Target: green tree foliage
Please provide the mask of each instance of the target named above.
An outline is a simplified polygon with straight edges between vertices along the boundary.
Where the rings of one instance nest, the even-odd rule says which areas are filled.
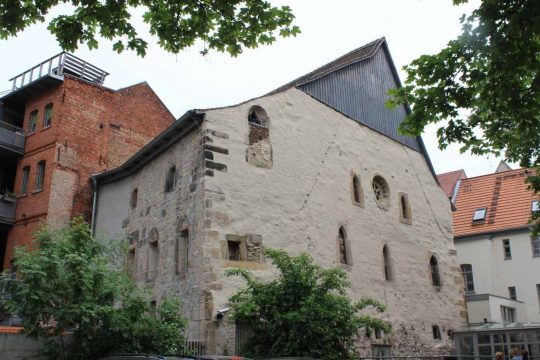
[[[475,154],[485,154],[490,153],[504,156],[509,160],[527,168],[540,167],[540,2],[536,0],[483,0],[478,8],[470,16],[462,18],[462,33],[437,54],[421,56],[404,68],[408,74],[405,87],[391,92],[393,98],[389,105],[407,103],[412,106],[413,111],[401,125],[401,132],[415,136],[420,135],[426,125],[446,121],[438,130],[437,134],[440,148],[444,149],[451,143],[461,143],[463,152],[468,150]],[[529,182],[536,192],[540,191],[540,181],[535,175]],[[455,6],[468,0],[454,0]]]
[[[45,352],[49,359],[95,359],[113,352],[138,352],[172,354],[184,353],[185,340],[183,334],[187,322],[179,314],[179,302],[167,298],[157,309],[153,309],[148,294],[138,289],[121,270],[122,252],[117,245],[110,246],[93,241],[88,224],[76,218],[69,227],[58,230],[44,229],[37,234],[35,252],[20,248],[16,249],[15,262],[18,276],[17,280],[4,273],[0,284],[10,296],[3,305],[11,312],[22,316],[24,333],[34,338],[43,338],[47,340]]]
[[[144,8],[143,20],[149,28],[150,34],[157,36],[159,45],[167,51],[176,54],[185,48],[193,45],[197,39],[205,42],[203,54],[211,48],[235,56],[242,52],[243,48],[254,48],[261,44],[270,44],[274,42],[277,34],[284,37],[296,35],[299,31],[298,27],[291,25],[294,17],[289,6],[275,7],[265,0],[180,0],[176,1],[164,0],[136,0],[96,1],[62,0],[69,5],[61,8],[65,12],[50,21],[48,28],[64,50],[73,51],[85,42],[90,49],[98,47],[97,35],[114,42],[113,49],[118,52],[128,49],[136,51],[138,55],[144,56],[147,48],[147,41],[140,37],[132,22],[131,15],[138,8]],[[16,34],[32,24],[45,21],[45,16],[50,10],[58,5],[58,0],[36,0],[32,1],[4,0],[0,2],[0,40]]]
[[[227,275],[238,275],[244,278],[247,283],[247,287],[239,291],[230,298],[233,319],[246,322],[253,326],[253,334],[244,350],[247,355],[256,357],[303,356],[325,359],[354,359],[354,340],[362,328],[369,333],[373,330],[391,331],[389,323],[368,315],[358,314],[362,310],[369,306],[382,313],[386,307],[372,299],[363,299],[356,303],[352,303],[346,292],[350,287],[345,271],[339,268],[324,269],[314,263],[312,258],[304,253],[296,257],[290,257],[285,251],[268,249],[265,254],[279,270],[279,276],[274,281],[266,282],[254,278],[249,272],[239,269],[230,270]]]

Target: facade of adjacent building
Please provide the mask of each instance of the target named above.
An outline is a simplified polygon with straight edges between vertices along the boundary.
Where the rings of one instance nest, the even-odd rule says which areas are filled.
[[[455,210],[453,214],[454,238],[460,264],[464,278],[469,320],[470,324],[540,322],[540,239],[531,235],[531,212],[540,210],[537,197],[529,190],[525,180],[530,173],[524,169],[511,170],[508,166],[502,163],[495,173],[481,176],[467,178],[462,176],[457,182],[453,199]],[[443,174],[438,176],[441,182],[449,174]]]
[[[146,82],[118,90],[113,90],[102,86],[108,73],[70,54],[62,53],[14,77],[12,89],[0,98],[0,267],[9,268],[15,246],[31,246],[33,233],[44,223],[55,227],[66,225],[73,216],[81,215],[90,221],[92,206],[92,187],[89,175],[110,169],[122,163],[173,122],[174,118]]]
[[[283,248],[293,256],[305,251],[324,267],[340,266],[347,271],[352,285],[350,296],[354,301],[366,296],[382,301],[388,308],[382,316],[393,324],[393,334],[363,339],[358,346],[363,355],[449,352],[452,331],[466,323],[463,283],[453,243],[451,215],[447,197],[438,185],[421,138],[405,138],[396,132],[408,109],[404,107],[388,111],[385,107],[386,91],[400,84],[384,38],[356,50],[264,96],[230,107],[190,111],[118,168],[95,176],[97,197],[94,227],[96,235],[126,236],[130,244],[127,266],[138,283],[150,285],[157,303],[166,294],[180,296],[189,324],[188,339],[208,353],[236,353],[243,340],[246,329],[244,325],[228,322],[228,297],[246,284],[239,278],[225,276],[226,269],[239,267],[251,270],[255,276],[270,280],[276,271],[264,257],[264,248]]]

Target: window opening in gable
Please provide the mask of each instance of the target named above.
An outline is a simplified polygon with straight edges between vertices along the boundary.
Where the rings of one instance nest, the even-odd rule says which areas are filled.
[[[481,209],[476,209],[473,216],[473,222],[475,222],[484,221],[486,217],[487,208],[479,208]]]
[[[166,177],[165,188],[165,192],[167,193],[173,191],[174,188],[176,171],[176,166],[171,166],[168,171]]]
[[[249,132],[248,135],[248,147],[246,157],[246,161],[258,167],[270,168],[272,165],[272,149],[270,139],[269,118],[265,110],[259,106],[252,106],[249,111],[247,116]]]
[[[540,257],[540,236],[535,236],[537,237],[531,237],[531,239],[532,253],[533,257]]]
[[[130,204],[132,209],[134,209],[137,207],[138,197],[138,188],[136,188],[132,190]]]
[[[177,236],[175,245],[175,270],[177,275],[182,275],[187,273],[188,263],[189,238],[189,229],[185,228],[181,230]]]
[[[502,242],[503,244],[504,260],[508,260],[512,259],[511,248],[509,239],[503,239]]]
[[[438,266],[438,262],[435,256],[433,254],[430,259],[430,269],[431,275],[432,285],[436,287],[440,287],[441,285],[440,275]]]
[[[512,300],[517,300],[517,297],[516,290],[515,286],[510,286],[512,287],[508,287],[509,298]]]
[[[359,178],[355,175],[353,177],[353,190],[354,202],[358,204],[359,202],[360,204],[360,182]]]
[[[240,242],[228,240],[227,242],[228,248],[228,260],[236,261],[240,261]]]
[[[53,109],[53,104],[51,103],[47,105],[46,105],[44,114],[43,123],[43,127],[46,128],[50,126],[51,126],[52,121]]]
[[[472,265],[470,264],[462,264],[460,265],[464,280],[465,289],[465,293],[468,294],[474,293],[474,285],[473,274]]]
[[[22,179],[21,190],[21,194],[26,194],[27,192],[28,183],[30,174],[30,166],[25,166],[22,170]]]
[[[351,260],[349,250],[349,246],[346,232],[343,226],[339,227],[338,237],[339,255],[341,264],[346,264],[351,265]]]
[[[384,245],[383,250],[384,271],[386,281],[390,281],[394,280],[392,268],[392,264],[390,252],[387,245]]]
[[[390,195],[389,187],[385,179],[378,175],[376,175],[372,181],[372,187],[376,202],[380,207],[387,208]]]
[[[35,110],[30,113],[30,114],[28,130],[29,133],[31,133],[35,132],[37,124],[38,112],[38,110]]]
[[[43,159],[42,161],[38,162],[37,167],[36,179],[35,186],[35,191],[39,191],[43,189],[46,162]]]

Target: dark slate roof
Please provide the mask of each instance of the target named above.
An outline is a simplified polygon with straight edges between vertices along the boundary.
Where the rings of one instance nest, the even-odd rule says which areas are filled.
[[[358,48],[321,67],[282,86],[269,93],[270,95],[290,88],[299,86],[313,81],[347,66],[364,60],[372,57],[380,47],[385,42],[385,38],[383,37]]]

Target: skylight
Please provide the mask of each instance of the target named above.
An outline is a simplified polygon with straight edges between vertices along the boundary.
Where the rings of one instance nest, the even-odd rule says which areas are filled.
[[[481,208],[475,210],[473,218],[473,221],[481,221],[485,220],[487,209],[488,208]]]
[[[531,208],[532,212],[536,212],[540,211],[540,205],[538,200],[533,200],[532,203]]]

